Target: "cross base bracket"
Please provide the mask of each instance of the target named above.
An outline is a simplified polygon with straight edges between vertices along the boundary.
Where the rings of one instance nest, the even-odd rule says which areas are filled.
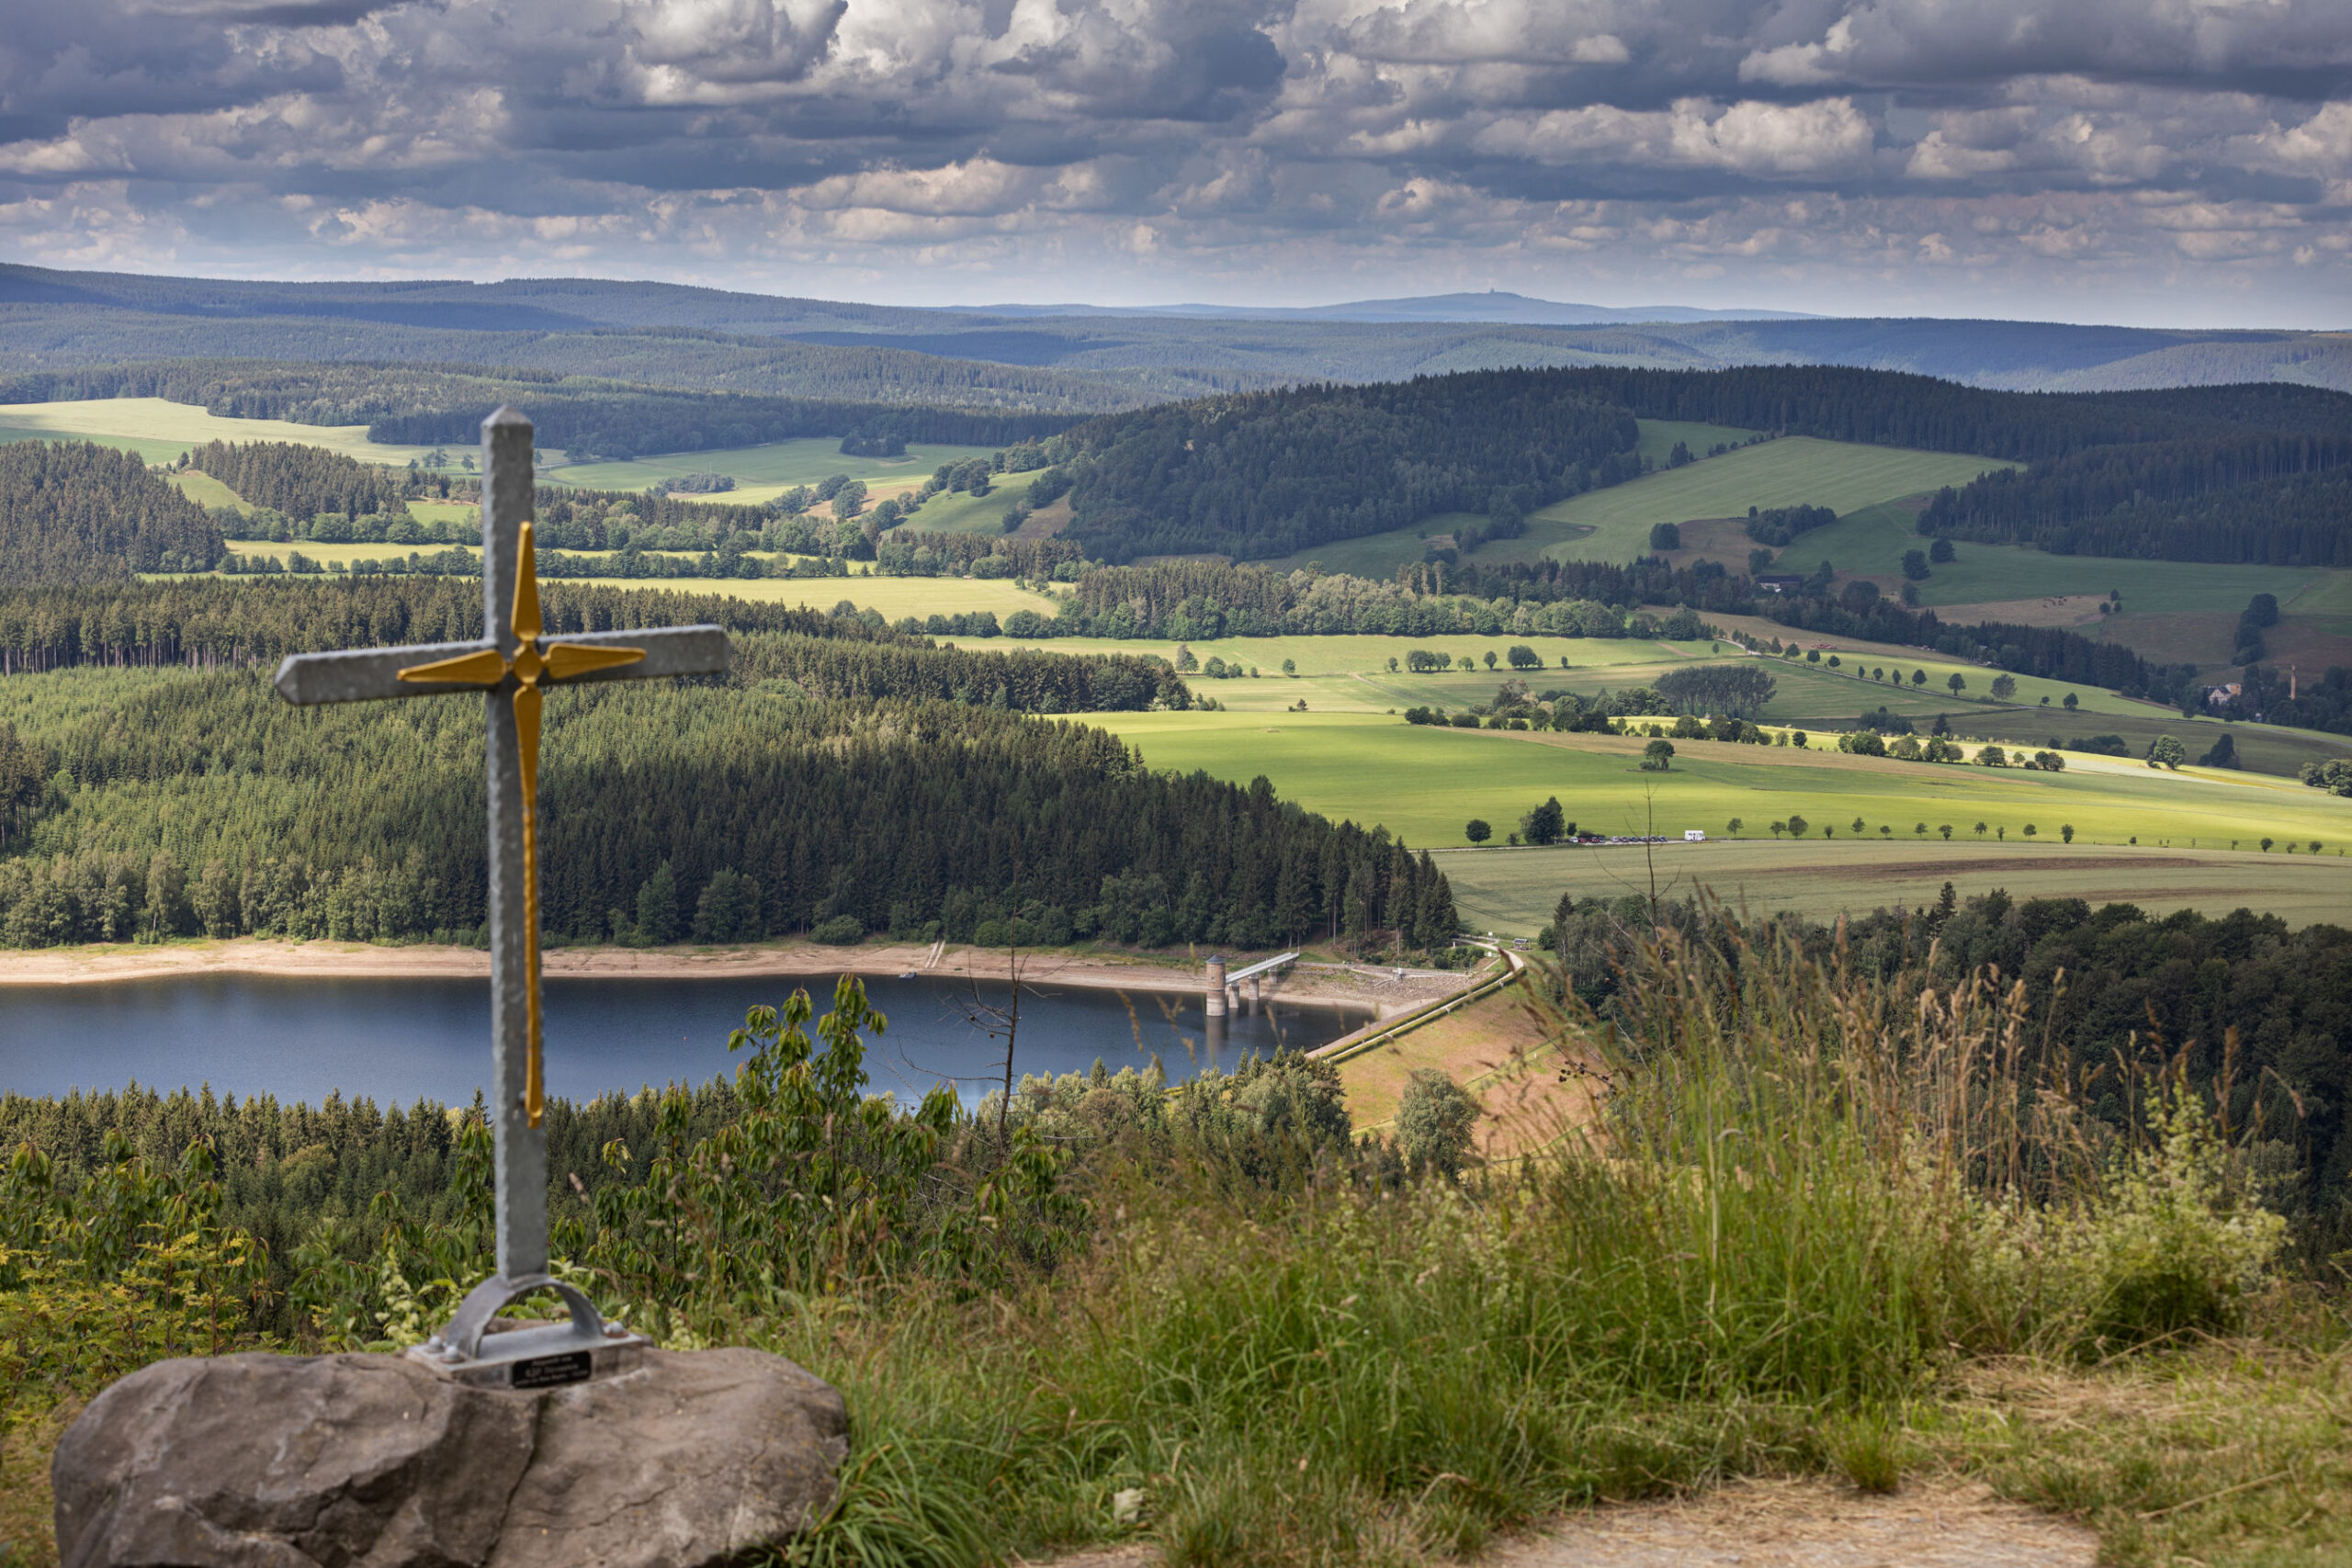
[[[495,1275],[471,1290],[441,1332],[406,1354],[447,1379],[473,1386],[529,1391],[618,1376],[637,1368],[650,1342],[602,1314],[583,1292],[546,1274],[527,1274],[512,1280]],[[534,1292],[550,1292],[563,1300],[570,1314],[567,1322],[494,1326],[497,1314],[509,1303]]]

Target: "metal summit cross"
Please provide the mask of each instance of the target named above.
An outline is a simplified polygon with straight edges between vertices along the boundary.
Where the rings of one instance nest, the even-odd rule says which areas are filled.
[[[583,1293],[548,1274],[547,1154],[543,1112],[536,799],[541,710],[545,689],[595,682],[724,672],[729,663],[727,634],[710,626],[544,637],[535,572],[533,426],[524,414],[503,407],[482,423],[482,573],[486,637],[475,642],[294,655],[281,664],[275,685],[287,701],[304,705],[481,691],[485,694],[487,753],[496,1274],[469,1292],[443,1332],[409,1354],[461,1381],[515,1387],[548,1386],[616,1371],[644,1342],[605,1320]],[[491,1321],[508,1303],[535,1291],[555,1292],[570,1310],[569,1324],[487,1335]]]

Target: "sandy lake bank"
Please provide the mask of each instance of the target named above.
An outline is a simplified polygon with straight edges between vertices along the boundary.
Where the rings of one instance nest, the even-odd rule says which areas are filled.
[[[90,985],[219,975],[328,978],[460,978],[488,976],[489,954],[469,947],[243,939],[152,944],[119,943],[0,953],[0,987]],[[936,978],[1003,979],[1006,957],[997,950],[951,946],[936,953],[929,944],[869,944],[850,948],[787,942],[743,947],[644,949],[564,946],[545,952],[542,973],[551,978],[726,979],[852,974],[878,977],[915,973]],[[1298,964],[1281,979],[1277,993],[1286,1003],[1367,1008],[1384,1018],[1461,988],[1466,976],[1356,965]],[[1023,977],[1035,986],[1185,995],[1198,994],[1204,983],[1201,964],[1116,953],[1023,953]],[[1237,968],[1250,959],[1237,953],[1228,962]]]

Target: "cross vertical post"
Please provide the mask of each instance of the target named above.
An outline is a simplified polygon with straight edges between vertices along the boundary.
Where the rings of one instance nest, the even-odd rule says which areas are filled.
[[[409,1354],[458,1380],[515,1388],[549,1386],[616,1372],[645,1341],[605,1319],[582,1292],[548,1275],[548,1177],[541,1037],[537,785],[543,703],[548,687],[725,672],[729,660],[728,634],[716,625],[545,636],[535,565],[533,425],[521,412],[503,407],[482,422],[481,502],[484,636],[471,642],[293,655],[283,660],[274,684],[287,702],[305,705],[480,691],[484,699],[492,1010],[491,1100],[494,1146],[495,1274],[470,1290],[446,1328]],[[565,1302],[571,1322],[489,1335],[492,1319],[510,1303],[537,1292],[552,1292]]]
[[[488,786],[488,903],[491,951],[496,1273],[508,1280],[546,1273],[548,1261],[546,1131],[530,1102],[532,998],[537,985],[536,855],[526,857],[522,752],[514,706],[521,689],[509,681],[484,694]],[[535,518],[533,424],[512,408],[501,408],[481,425],[482,573],[485,635],[502,657],[511,661],[522,645],[513,623],[524,524]]]

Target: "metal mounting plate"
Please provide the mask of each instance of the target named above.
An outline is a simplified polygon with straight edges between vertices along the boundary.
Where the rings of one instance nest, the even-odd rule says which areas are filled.
[[[509,1279],[497,1275],[473,1288],[442,1333],[406,1352],[409,1358],[454,1381],[475,1386],[533,1390],[615,1377],[636,1368],[650,1341],[605,1319],[584,1293],[543,1273]],[[569,1321],[504,1326],[496,1322],[497,1314],[514,1300],[542,1290],[559,1295],[568,1307]]]

